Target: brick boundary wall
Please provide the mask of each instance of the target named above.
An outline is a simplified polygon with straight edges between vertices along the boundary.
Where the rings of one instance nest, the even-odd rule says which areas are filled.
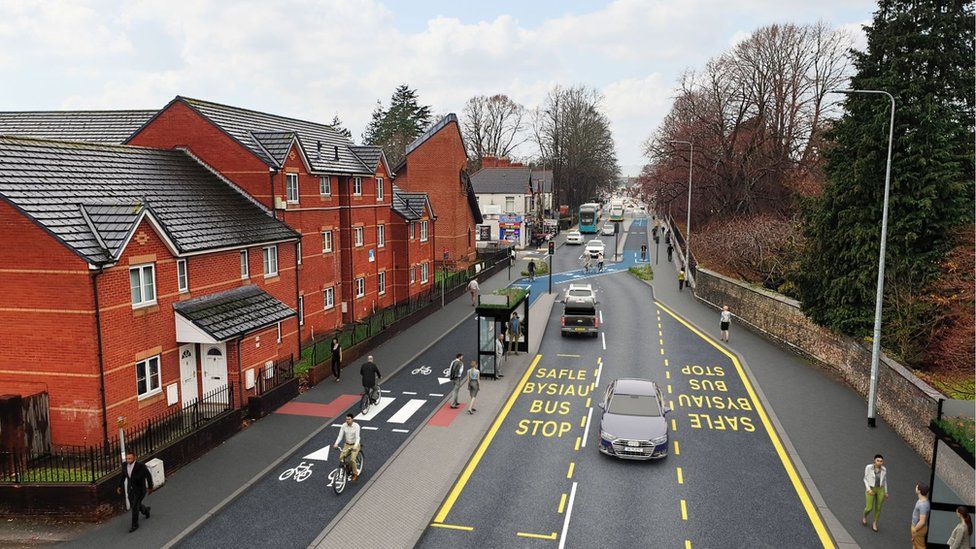
[[[865,399],[869,390],[871,357],[870,346],[816,324],[801,312],[799,302],[776,293],[750,285],[699,267],[694,292],[697,299],[716,309],[727,304],[737,319],[778,344],[815,361],[839,377]],[[934,437],[928,427],[930,420],[937,416],[938,399],[946,397],[917,377],[906,367],[882,354],[879,366],[876,411],[930,466]],[[960,496],[971,503],[974,498],[971,467],[946,448],[939,452],[939,475]]]

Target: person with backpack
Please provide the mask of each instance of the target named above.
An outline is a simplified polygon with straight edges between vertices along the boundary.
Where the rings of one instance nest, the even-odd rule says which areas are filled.
[[[478,367],[477,361],[472,360],[466,377],[467,377],[470,400],[468,411],[469,414],[476,412],[475,404],[477,395],[480,389],[480,371]]]
[[[459,392],[461,388],[463,380],[463,354],[459,352],[451,363],[449,369],[449,380],[453,383],[451,408],[455,409],[459,407]]]

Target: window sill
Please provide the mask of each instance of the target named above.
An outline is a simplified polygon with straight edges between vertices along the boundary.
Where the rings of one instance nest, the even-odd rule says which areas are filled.
[[[280,280],[280,276],[275,275],[270,277],[265,277],[264,280],[266,284],[269,284],[277,282]]]
[[[138,317],[157,312],[159,309],[158,305],[155,302],[151,304],[141,305],[134,308],[132,312],[134,317]]]
[[[161,388],[151,392],[138,397],[138,405],[140,409],[151,405],[161,401],[164,396]]]

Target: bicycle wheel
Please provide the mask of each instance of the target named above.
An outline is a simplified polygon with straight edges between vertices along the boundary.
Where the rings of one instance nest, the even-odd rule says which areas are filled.
[[[357,476],[362,474],[364,466],[364,455],[361,449],[355,461],[356,468],[356,472]]]
[[[370,408],[371,404],[371,400],[370,395],[368,391],[364,391],[361,399],[360,406],[362,414],[367,414]]]
[[[332,484],[335,492],[337,495],[342,493],[346,485],[346,472],[344,464],[340,464],[340,466],[336,469]]]

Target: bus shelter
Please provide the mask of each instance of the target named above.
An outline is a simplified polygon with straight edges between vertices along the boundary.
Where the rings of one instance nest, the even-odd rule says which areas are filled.
[[[507,288],[497,293],[479,295],[475,313],[476,317],[478,349],[478,367],[482,376],[497,379],[498,367],[496,356],[496,342],[501,334],[506,353],[511,345],[511,336],[508,327],[514,313],[519,312],[520,328],[515,340],[515,349],[521,352],[528,352],[529,306],[530,289],[526,288]]]

